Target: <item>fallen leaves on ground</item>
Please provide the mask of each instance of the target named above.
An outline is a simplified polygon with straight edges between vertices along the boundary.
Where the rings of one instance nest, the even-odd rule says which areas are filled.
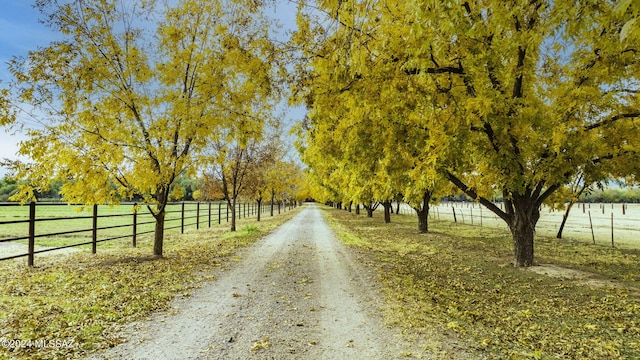
[[[640,253],[634,250],[613,249],[570,241],[545,238],[536,238],[536,257],[546,262],[587,271],[605,279],[619,281],[618,286],[587,286],[576,281],[549,276],[511,267],[512,247],[510,233],[488,228],[434,221],[430,222],[431,234],[418,234],[416,217],[395,216],[390,224],[384,224],[378,215],[372,219],[337,210],[326,210],[344,242],[363,250],[379,270],[388,300],[388,322],[403,328],[405,333],[426,334],[434,327],[459,339],[469,340],[479,355],[489,358],[532,359],[626,359],[640,356],[640,280],[637,275]]]
[[[98,349],[114,346],[119,343],[118,330],[124,324],[144,317],[154,311],[167,309],[174,296],[189,293],[189,289],[197,288],[202,281],[213,279],[211,272],[232,255],[236,248],[248,245],[295,215],[297,210],[272,218],[264,218],[260,223],[250,222],[231,236],[226,235],[226,225],[165,237],[165,256],[161,258],[148,256],[153,246],[151,237],[139,239],[138,248],[131,248],[126,244],[111,247],[107,250],[98,249],[98,254],[79,253],[58,257],[39,258],[36,267],[30,268],[17,261],[0,263],[0,338],[2,342],[0,349],[0,358],[61,359],[80,357]]]

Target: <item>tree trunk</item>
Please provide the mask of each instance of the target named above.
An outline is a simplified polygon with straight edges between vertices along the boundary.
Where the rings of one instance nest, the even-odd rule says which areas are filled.
[[[575,203],[574,202],[570,202],[568,205],[566,210],[564,214],[563,215],[562,221],[559,228],[556,238],[561,239],[562,239],[562,236],[563,230],[565,226],[571,209]]]
[[[153,256],[163,257],[164,222],[165,224],[166,207],[168,203],[168,192],[166,188],[159,187],[156,194],[157,206],[157,212],[154,212],[150,206],[147,207],[153,216],[155,220],[154,243]]]
[[[384,222],[386,223],[390,223],[391,221],[390,211],[392,206],[391,201],[389,201],[387,200],[382,203],[384,210]]]
[[[364,205],[364,206],[367,212],[367,217],[371,218],[373,217],[373,213],[375,209],[374,210],[373,204]]]
[[[582,194],[588,187],[586,183],[581,186],[581,188],[575,193],[575,197],[572,197],[572,198],[567,207],[566,211],[564,215],[558,232],[556,236],[559,239],[563,238],[562,237],[562,233],[569,215],[570,211],[574,204],[578,201]]]
[[[415,212],[416,211],[418,219],[418,229],[420,233],[428,233],[428,219],[430,207],[429,209],[429,203],[431,196],[431,191],[425,191],[422,203],[420,207],[414,207]]]
[[[348,207],[348,212],[352,213],[350,212],[352,212],[352,207],[353,201],[350,201]]]
[[[415,209],[417,214],[418,220],[418,227],[419,233],[427,233],[429,232],[428,225],[428,220],[429,208],[427,207],[426,209],[422,209],[422,210]]]
[[[358,204],[356,204],[355,211],[356,215],[359,215],[360,213],[360,205]]]
[[[273,190],[271,196],[270,212],[270,216],[273,217],[274,215],[274,205],[275,193]]]
[[[166,207],[162,206],[160,211],[156,214],[154,214],[155,221],[154,243],[153,254],[154,256],[163,257],[163,244],[164,232],[165,212],[165,208]]]
[[[506,222],[511,231],[514,244],[514,266],[519,267],[527,267],[534,264],[534,242],[535,228],[540,216],[540,205],[550,196],[562,186],[560,182],[544,188],[544,182],[538,183],[532,186],[528,186],[519,193],[514,193],[505,188],[503,192],[504,203],[503,201],[504,211],[486,198],[480,196],[471,188],[453,174],[451,172],[445,171],[447,178],[467,195],[479,202]]]
[[[540,215],[538,208],[531,209],[527,206],[518,206],[518,204],[514,204],[514,212],[512,220],[509,224],[514,243],[514,266],[519,267],[526,267],[534,265],[534,243],[535,227]]]
[[[234,197],[232,200],[228,201],[228,205],[231,212],[231,230],[229,230],[233,232],[236,231],[236,200]]]
[[[400,201],[397,201],[396,206],[396,214],[400,214]]]
[[[257,200],[257,205],[258,209],[257,210],[257,221],[259,222],[261,219],[261,208],[262,198],[261,198]]]

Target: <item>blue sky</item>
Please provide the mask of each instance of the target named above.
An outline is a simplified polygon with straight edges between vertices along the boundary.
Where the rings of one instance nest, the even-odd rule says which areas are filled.
[[[28,51],[47,44],[54,39],[54,34],[42,24],[38,22],[39,16],[39,12],[31,6],[32,1],[24,0],[0,0],[0,86],[4,86],[10,79],[10,74],[7,68],[7,62],[14,56],[19,56],[26,55]],[[17,147],[18,142],[24,138],[19,134],[13,134],[7,133],[4,129],[0,129],[0,159],[5,158],[16,159]],[[5,169],[0,169],[0,175],[4,175]]]
[[[0,0],[0,87],[4,87],[9,82],[11,77],[6,63],[15,56],[24,56],[31,50],[37,49],[38,46],[45,46],[55,39],[57,34],[38,21],[41,15],[32,5],[34,0]],[[22,134],[9,133],[0,127],[0,159],[17,159],[18,143],[25,138]],[[276,17],[287,29],[295,26],[296,5],[291,3],[287,0],[279,0],[270,16]],[[304,115],[304,111],[297,109],[291,111],[290,117],[294,120],[300,119]],[[6,169],[0,167],[0,178],[6,174]]]

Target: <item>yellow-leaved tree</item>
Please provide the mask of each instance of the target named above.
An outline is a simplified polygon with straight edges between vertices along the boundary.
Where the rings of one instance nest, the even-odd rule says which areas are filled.
[[[307,17],[300,16],[300,38],[314,38],[302,46],[310,62],[300,68],[305,75],[299,91],[310,99],[318,99],[317,94],[332,91],[337,101],[343,93],[363,86],[370,93],[397,90],[398,96],[387,96],[397,107],[413,109],[418,113],[402,115],[409,131],[425,131],[422,152],[415,157],[424,171],[433,169],[465,193],[491,210],[509,226],[513,237],[515,266],[528,266],[534,264],[534,236],[542,203],[561,200],[551,196],[582,172],[591,181],[598,182],[604,175],[635,177],[639,170],[640,129],[638,123],[640,112],[637,51],[640,41],[632,36],[620,41],[624,24],[634,15],[630,12],[617,12],[612,2],[526,0],[506,2],[488,1],[413,1],[395,2],[381,0],[363,2],[321,1],[316,4],[329,20],[320,30],[312,27]],[[318,128],[332,124],[330,101],[307,101],[310,107],[324,112],[326,116],[316,118]],[[496,190],[503,195],[504,209],[491,201]],[[389,103],[380,96],[379,107],[383,110]]]
[[[276,52],[268,37],[268,25],[257,2],[248,0],[206,1],[183,0],[175,1],[76,0],[70,1],[43,0],[35,2],[50,30],[60,33],[60,39],[43,48],[31,51],[26,57],[14,58],[9,65],[15,79],[11,85],[17,101],[32,107],[42,126],[27,129],[29,138],[21,144],[20,153],[31,160],[16,167],[17,177],[28,179],[30,186],[22,188],[17,197],[29,201],[35,189],[43,189],[54,179],[65,180],[61,193],[68,202],[83,204],[114,203],[137,196],[141,197],[156,220],[153,254],[162,257],[165,213],[171,186],[178,175],[185,173],[193,175],[206,157],[199,156],[209,143],[230,127],[243,127],[259,132],[262,126],[259,116],[252,116],[260,103],[273,95],[272,65]]]
[[[326,11],[330,21],[313,22],[313,16],[299,15],[300,30],[293,39],[309,62],[299,67],[294,100],[305,103],[309,109],[308,119],[298,131],[302,140],[299,146],[304,161],[311,167],[311,178],[327,190],[333,201],[363,203],[369,217],[378,205],[383,205],[385,222],[390,222],[391,199],[404,199],[417,212],[419,232],[428,232],[429,204],[449,188],[447,181],[432,165],[438,158],[441,145],[433,141],[432,130],[428,128],[426,118],[444,110],[437,107],[442,100],[431,94],[423,79],[409,76],[392,61],[381,61],[379,55],[369,47],[377,39],[376,24],[367,24],[365,14],[372,10],[364,3],[340,4],[338,11]],[[425,152],[429,152],[431,158],[425,162]]]

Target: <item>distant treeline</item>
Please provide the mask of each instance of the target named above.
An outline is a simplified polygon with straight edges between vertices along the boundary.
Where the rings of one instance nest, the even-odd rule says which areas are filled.
[[[602,190],[595,190],[588,194],[582,196],[580,200],[581,202],[596,203],[640,203],[640,189],[634,188],[610,188]]]
[[[170,199],[173,201],[189,201],[194,200],[193,196],[194,192],[200,187],[199,181],[190,179],[182,176],[175,180],[174,186],[182,187],[181,196],[180,198]],[[8,202],[10,197],[18,191],[18,187],[24,182],[20,181],[16,181],[5,177],[4,179],[0,179],[0,202]],[[41,201],[44,200],[60,200],[61,198],[60,191],[63,185],[62,181],[54,181],[49,184],[50,189],[45,192],[38,192],[35,194],[37,199]]]

